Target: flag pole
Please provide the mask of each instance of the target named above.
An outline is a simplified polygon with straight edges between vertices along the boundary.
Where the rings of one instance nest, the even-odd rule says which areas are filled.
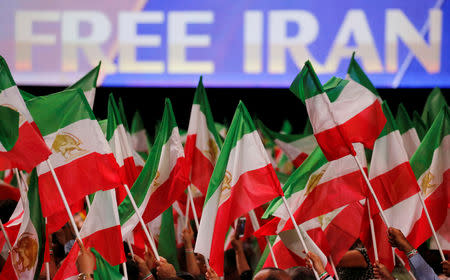
[[[128,275],[127,271],[126,262],[125,262],[123,263],[122,264],[122,265],[124,276],[125,279],[128,280]]]
[[[80,233],[76,225],[69,206],[64,193],[61,186],[58,178],[57,177],[53,167],[49,159],[47,159],[46,162],[51,172],[56,185],[61,197],[66,210],[69,217],[69,219],[74,230],[75,236],[76,234],[77,239],[79,239],[81,243],[83,243],[81,237]]]
[[[366,199],[367,203],[368,212],[370,228],[372,239],[373,246],[374,252],[375,261],[379,261],[379,259],[377,245],[375,232],[373,220],[371,216],[370,206],[369,201],[369,199]]]
[[[338,274],[338,273],[334,264],[333,260],[331,256],[328,257],[328,258],[330,261],[330,263],[332,267],[333,271],[335,274],[336,280],[340,280]]]
[[[0,219],[0,224],[1,230],[3,233],[5,237],[6,243],[8,247],[8,250],[11,251],[12,247],[10,240],[7,233],[1,220]]]
[[[254,231],[257,231],[260,227],[259,222],[253,209],[249,211],[249,215]],[[269,238],[266,236],[265,235],[265,239],[269,247],[271,257],[276,268],[279,268],[274,254],[272,245],[270,242]]]
[[[440,243],[437,237],[437,235],[433,224],[431,219],[426,205],[422,196],[422,193],[420,192],[419,191],[418,195],[422,206],[427,218],[429,224],[434,238],[440,254],[442,261],[444,261],[446,260]]]
[[[188,186],[188,199],[189,199],[193,214],[195,223],[197,229],[198,231],[199,226],[199,222],[197,212],[195,208],[195,203],[194,205],[193,197],[192,193],[191,188],[192,187]]]
[[[130,251],[131,255],[132,255],[132,259],[134,259],[134,251],[129,240],[129,238],[126,238],[126,242]]]
[[[281,197],[290,217],[298,236],[301,242],[306,254],[308,254],[309,251],[306,245],[306,243],[300,231],[300,227],[296,222],[292,212],[284,195],[281,196]],[[313,269],[314,274],[316,279],[319,280],[319,277],[316,271]]]
[[[388,221],[386,217],[379,201],[374,191],[369,179],[368,179],[367,175],[364,171],[362,166],[359,160],[356,156],[352,155],[358,166],[362,174],[372,196],[373,197],[377,207],[380,212],[381,217],[387,228],[389,228],[390,227]]]
[[[190,202],[189,197],[187,197],[186,204],[185,219],[185,224],[184,228],[188,228],[189,222],[189,211],[190,207],[189,206]]]
[[[88,195],[85,196],[85,198],[88,211],[89,209],[90,211],[91,206],[90,201]]]
[[[131,193],[127,185],[125,184],[123,185],[129,197],[136,214],[138,217],[140,223],[149,242],[153,252],[157,260],[159,261],[160,259],[153,237],[146,227],[141,214]]]
[[[49,262],[47,262],[45,263],[46,275],[46,280],[50,280],[50,271]]]

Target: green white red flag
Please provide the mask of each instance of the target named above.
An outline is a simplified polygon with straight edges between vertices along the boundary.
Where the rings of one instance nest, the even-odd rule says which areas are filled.
[[[450,250],[450,231],[448,227],[450,216],[449,206],[450,158],[450,115],[448,107],[444,106],[436,117],[428,132],[416,152],[410,160],[411,165],[418,183],[420,185],[423,196],[433,224],[437,232],[438,238],[444,250]],[[413,246],[418,246],[431,236],[431,230],[426,219],[425,214],[420,207],[419,209],[420,217],[408,237]]]
[[[311,63],[307,61],[299,74],[295,79],[290,87],[291,91],[305,103],[317,142],[323,151],[328,160],[334,160],[349,154],[356,155],[351,143],[363,143],[366,148],[373,149],[373,144],[384,126],[386,120],[382,112],[380,103],[377,97],[371,92],[361,85],[353,81],[336,80],[336,88],[340,88],[339,94],[330,96],[326,93],[313,69]]]
[[[446,100],[441,91],[438,87],[435,87],[429,95],[424,106],[423,112],[421,117],[425,124],[426,124],[427,128],[430,128],[436,117],[439,113],[442,107],[448,107]]]
[[[401,229],[406,236],[411,232],[414,224],[418,218],[417,211],[420,201],[418,195],[419,190],[420,190],[409,162],[407,153],[403,146],[403,141],[391,112],[386,102],[383,102],[383,111],[387,120],[386,125],[375,143],[369,173],[369,178],[372,186],[390,226]],[[387,229],[380,216],[379,211],[371,195],[369,197],[371,214],[374,221],[378,249],[378,253],[380,261],[389,268],[393,268],[394,262],[391,247],[387,241],[386,231]],[[371,247],[369,242],[368,247]]]
[[[151,145],[147,133],[146,129],[145,131],[144,123],[140,114],[137,110],[134,115],[132,120],[131,131],[131,138],[133,147],[136,152],[140,154],[143,158],[147,158]]]
[[[130,142],[122,119],[119,110],[112,94],[110,94],[108,104],[108,114],[106,138],[117,162],[119,166],[119,173],[123,183],[130,187],[133,185],[140,172],[135,164],[133,156],[133,149]],[[127,195],[127,194],[123,186],[116,189],[117,203],[120,204]]]
[[[280,185],[257,131],[249,114],[243,103],[240,102],[235,113],[234,117],[212,175],[208,188],[194,252],[202,254],[208,259],[211,266],[219,275],[223,275],[224,244],[227,232],[234,220],[275,197],[283,195]]]
[[[406,109],[401,102],[397,111],[396,121],[403,140],[404,147],[407,153],[409,159],[410,159],[420,144],[420,140],[414,125],[407,112]]]
[[[36,170],[32,170],[28,191],[22,189],[22,201],[24,210],[22,220],[18,234],[11,251],[0,275],[0,279],[38,279],[44,259],[45,233],[45,221],[42,213],[39,196],[38,187],[38,180]]]
[[[158,216],[173,204],[185,190],[189,183],[188,175],[185,160],[184,153],[177,125],[170,100],[166,98],[164,112],[153,147],[142,171],[130,191],[146,224]],[[126,238],[130,235],[138,223],[139,219],[133,208],[129,197],[127,196],[119,206],[119,215],[122,228],[122,234]]]
[[[112,152],[90,107],[81,89],[74,89],[31,99],[26,103],[47,145],[53,151],[49,159],[61,184],[69,205],[83,200],[85,196],[100,190],[105,190],[118,187],[122,184],[119,175],[119,168]],[[39,179],[39,190],[44,217],[50,216],[64,210],[63,203],[47,163],[41,163],[37,168]]]
[[[87,248],[93,248],[112,266],[118,265],[126,261],[122,239],[119,219],[116,202],[115,190],[110,190],[106,191],[98,191],[95,195],[88,214],[81,229],[80,234],[83,244]],[[64,279],[72,279],[72,277],[76,277],[79,273],[76,267],[76,262],[80,249],[78,243],[75,243],[53,279],[57,280]]]
[[[88,102],[89,106],[93,109],[96,91],[98,76],[100,71],[101,63],[100,61],[99,64],[74,84],[67,89],[73,89],[80,88],[83,92]]]
[[[195,93],[190,118],[185,146],[186,161],[189,171],[191,184],[203,193],[203,195],[206,195],[210,178],[217,161],[220,150],[222,146],[222,141],[216,129],[211,111],[204,86],[203,87],[202,78],[201,76]]]
[[[5,60],[0,55],[0,170],[16,168],[30,172],[36,165],[45,160],[50,156],[51,152],[45,144],[38,130],[33,127],[33,119],[13,79]]]

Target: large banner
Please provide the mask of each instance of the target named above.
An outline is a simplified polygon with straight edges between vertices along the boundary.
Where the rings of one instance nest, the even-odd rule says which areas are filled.
[[[0,6],[0,54],[6,58],[18,83],[24,85],[69,85],[102,61],[101,84],[107,86],[195,86],[200,75],[204,76],[205,85],[211,87],[287,87],[307,59],[311,61],[323,82],[333,76],[344,77],[352,52],[356,51],[359,62],[377,87],[450,87],[450,0],[378,0],[374,1],[354,0],[284,0],[280,1],[266,0],[225,1],[221,0],[88,0],[65,1],[45,0],[3,0]]]

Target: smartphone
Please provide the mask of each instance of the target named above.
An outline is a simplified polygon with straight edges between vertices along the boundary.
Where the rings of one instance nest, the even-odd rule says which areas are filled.
[[[237,222],[236,228],[235,231],[235,239],[239,239],[243,237],[244,236],[246,220],[246,217],[240,217]]]

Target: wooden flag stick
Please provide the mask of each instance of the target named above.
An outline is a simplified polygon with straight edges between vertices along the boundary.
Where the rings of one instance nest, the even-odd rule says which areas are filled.
[[[369,221],[371,234],[373,246],[374,252],[375,261],[379,261],[379,259],[377,245],[375,232],[373,220],[371,216],[370,208],[369,199],[366,199],[368,211]]]
[[[282,196],[281,196],[286,209],[288,212],[291,220],[293,224],[299,238],[301,242],[306,254],[308,254],[309,251],[306,245],[306,243],[304,239],[302,233],[301,235],[300,227],[296,222],[292,212],[284,195]],[[316,271],[313,269],[314,274],[316,279],[319,280],[319,277]]]
[[[198,231],[199,226],[199,222],[197,212],[195,208],[195,206],[192,193],[190,186],[188,186],[188,199],[189,199],[192,210],[192,211],[194,218],[195,224]]]
[[[429,224],[434,238],[440,254],[442,261],[444,261],[446,260],[440,243],[437,237],[437,235],[433,224],[431,219],[427,208],[423,198],[421,192],[419,192],[418,195],[422,206],[427,218]]]
[[[340,280],[338,274],[338,273],[334,264],[333,260],[331,256],[328,257],[328,258],[332,267],[333,271],[335,275],[336,280]]]
[[[124,183],[124,187],[129,197],[136,214],[138,217],[139,221],[150,244],[152,250],[157,260],[159,261],[160,259],[153,237],[149,231],[148,230],[143,220],[141,213],[140,213],[135,201],[127,185],[125,184]]]
[[[257,231],[260,227],[259,222],[254,211],[255,210],[250,210],[249,213],[250,220],[251,220],[254,231]],[[279,268],[274,254],[272,245],[270,242],[269,238],[266,236],[265,235],[265,239],[269,247],[271,257],[276,268]]]
[[[53,167],[49,159],[47,159],[46,162],[51,172],[56,185],[68,215],[75,234],[82,244],[82,240],[78,229],[76,225],[69,206],[64,193],[55,172]]]
[[[128,275],[127,271],[126,262],[124,262],[123,264],[122,262],[122,266],[125,280],[128,280]]]
[[[189,197],[187,197],[186,204],[185,219],[185,223],[184,228],[188,228],[189,224],[189,211],[190,207],[189,206],[190,202]]]
[[[363,169],[363,168],[359,160],[356,156],[353,156],[353,157],[357,164],[361,172],[371,194],[374,199],[375,202],[377,207],[380,212],[381,217],[387,228],[391,227],[390,226],[386,217],[379,201],[367,176]]]
[[[46,262],[45,264],[46,276],[46,280],[50,280],[51,279],[50,276],[50,271],[49,262]]]

